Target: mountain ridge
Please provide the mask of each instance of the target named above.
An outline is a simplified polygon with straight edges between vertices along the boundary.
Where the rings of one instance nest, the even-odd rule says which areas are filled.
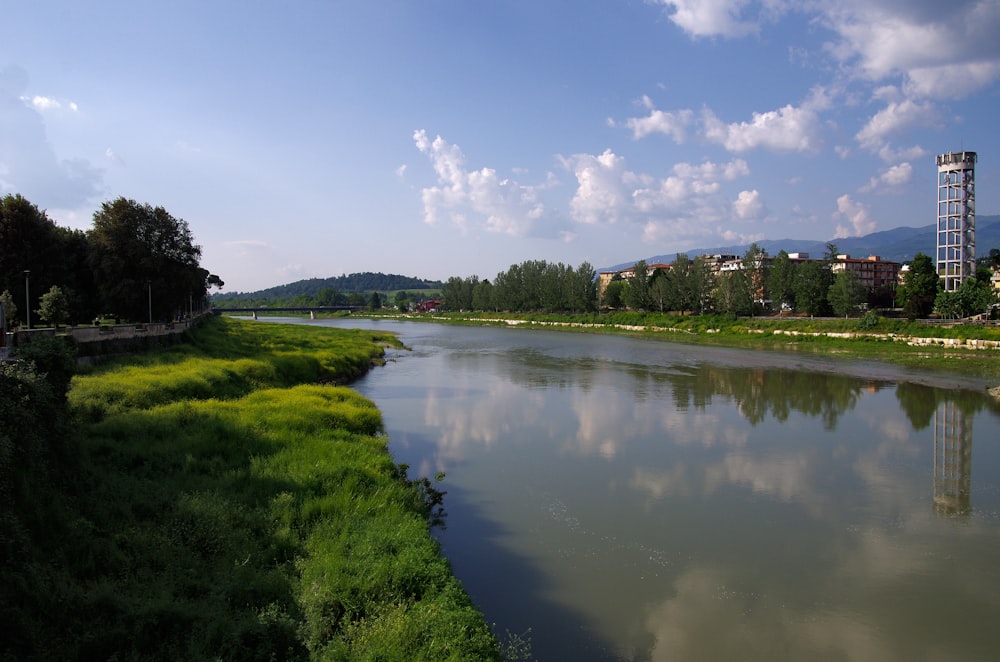
[[[379,272],[360,272],[334,277],[305,279],[252,292],[235,292],[214,294],[212,299],[244,299],[248,298],[275,299],[291,298],[303,294],[314,296],[321,290],[328,289],[343,293],[368,293],[374,291],[384,292],[388,291],[409,290],[439,289],[443,286],[442,282],[394,274],[386,274]]]

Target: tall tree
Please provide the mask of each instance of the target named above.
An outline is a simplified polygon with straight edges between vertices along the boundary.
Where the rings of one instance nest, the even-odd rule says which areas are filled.
[[[87,235],[90,243],[90,263],[93,268],[103,310],[134,321],[146,319],[148,306],[154,319],[171,319],[186,309],[188,300],[205,298],[207,291],[206,272],[198,267],[202,249],[195,243],[187,223],[170,215],[163,207],[154,207],[123,198],[104,203],[94,215],[93,226]]]
[[[488,279],[484,279],[474,286],[472,294],[472,309],[480,311],[494,310],[493,291],[493,286]]]
[[[611,309],[622,308],[626,284],[619,274],[615,274],[607,285],[602,295],[601,305]]]
[[[661,313],[673,308],[676,299],[674,287],[668,275],[664,270],[657,268],[653,272],[649,279],[649,283],[648,293],[651,306]]]
[[[590,263],[585,261],[578,266],[574,273],[571,269],[569,276],[571,282],[569,288],[569,309],[577,312],[591,312],[597,310],[597,272]]]
[[[940,279],[930,256],[919,251],[915,256],[905,277],[898,290],[898,299],[902,306],[906,315],[911,319],[926,317],[932,312],[939,287]]]
[[[793,288],[797,308],[811,315],[823,315],[827,310],[827,293],[832,280],[830,271],[826,263],[810,260],[796,266]]]
[[[794,307],[795,303],[794,287],[795,269],[796,265],[785,250],[781,250],[774,259],[768,284],[769,295],[776,307],[786,304]]]
[[[27,311],[36,309],[40,295],[54,285],[65,284],[63,269],[68,260],[63,250],[65,246],[57,226],[36,206],[20,195],[14,194],[0,197],[0,290],[6,289],[15,294],[21,313],[21,320],[26,321]],[[30,296],[30,301],[25,301],[25,296]],[[31,272],[26,279],[25,271]]]
[[[859,306],[866,298],[865,288],[860,282],[857,272],[845,269],[838,273],[833,282],[828,288],[827,299],[835,314],[844,317],[857,312]]]
[[[637,310],[648,310],[650,305],[649,286],[649,275],[647,263],[643,260],[639,260],[633,267],[633,276],[627,280],[628,285],[625,291],[625,303],[630,307]]]
[[[689,286],[694,308],[697,312],[702,313],[710,303],[711,295],[715,285],[713,271],[706,257],[702,255],[695,258],[691,266]]]
[[[767,252],[756,243],[753,243],[748,249],[742,260],[742,270],[745,276],[744,283],[748,290],[747,295],[751,303],[751,313],[757,313],[763,308],[767,294],[767,277],[768,273]]]
[[[750,314],[753,309],[753,302],[750,297],[750,289],[746,272],[741,269],[720,273],[714,295],[715,307],[720,313],[733,316]]]

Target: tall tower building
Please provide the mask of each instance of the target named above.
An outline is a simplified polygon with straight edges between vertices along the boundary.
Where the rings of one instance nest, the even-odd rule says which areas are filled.
[[[956,291],[964,278],[975,278],[975,166],[977,159],[976,152],[961,151],[937,155],[938,177],[937,249],[937,270],[939,277],[943,279],[945,291]]]

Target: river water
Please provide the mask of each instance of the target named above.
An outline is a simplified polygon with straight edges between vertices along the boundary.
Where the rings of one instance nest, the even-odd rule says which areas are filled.
[[[460,580],[502,639],[530,641],[533,660],[993,660],[1000,654],[1000,410],[975,383],[951,377],[813,355],[701,347],[613,336],[364,320],[302,322],[396,332],[410,350],[390,352],[390,361],[353,386],[380,407],[395,461],[409,463],[411,477],[445,471],[446,528],[435,533]]]

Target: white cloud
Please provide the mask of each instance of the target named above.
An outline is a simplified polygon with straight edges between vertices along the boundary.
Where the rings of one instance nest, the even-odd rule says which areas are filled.
[[[643,105],[651,111],[648,116],[640,118],[628,118],[625,125],[633,131],[634,138],[639,139],[655,133],[661,133],[670,137],[677,143],[685,143],[687,127],[693,122],[695,115],[693,111],[686,109],[670,112],[659,110],[654,107],[650,98],[646,95],[643,99]]]
[[[737,218],[737,209],[746,219],[760,213],[763,207],[756,192],[742,194],[740,205],[736,206],[722,192],[721,182],[748,175],[750,170],[745,161],[738,159],[722,164],[707,161],[701,164],[679,163],[674,166],[670,177],[660,178],[628,170],[624,158],[609,149],[599,155],[579,154],[562,159],[562,164],[576,176],[578,186],[570,204],[571,216],[576,222],[590,225],[625,223],[640,226],[643,242],[651,244],[669,242],[676,243],[679,238],[710,237],[720,235],[719,224]]]
[[[465,230],[477,221],[488,231],[517,236],[527,235],[535,223],[544,216],[545,210],[537,195],[536,187],[521,185],[507,178],[500,177],[494,169],[466,170],[464,156],[458,146],[449,144],[438,135],[432,142],[424,130],[418,130],[412,135],[417,148],[430,158],[438,181],[437,185],[422,189],[425,222],[433,224],[438,222],[442,213],[446,213],[453,225]]]
[[[869,234],[875,230],[876,224],[870,217],[869,212],[863,203],[852,200],[846,193],[837,199],[837,210],[833,215],[833,219],[846,221],[848,225],[838,224],[833,238],[836,239]]]
[[[31,97],[23,96],[20,97],[23,102],[38,111],[45,111],[58,110],[64,107],[73,112],[78,112],[78,105],[74,102],[62,102],[54,98],[35,95]]]
[[[913,169],[909,162],[903,162],[883,170],[877,177],[873,177],[869,180],[868,184],[859,189],[860,192],[871,192],[882,190],[895,188],[907,183],[912,179]]]
[[[636,182],[636,174],[626,171],[624,158],[616,155],[608,148],[600,155],[578,154],[563,160],[564,166],[572,170],[577,180],[578,186],[575,194],[570,203],[571,214],[575,221],[587,224],[614,223],[621,219],[630,203],[631,194],[625,182]]]
[[[743,15],[744,9],[751,4],[750,0],[654,0],[666,7],[671,21],[694,37],[715,36],[738,37],[759,32],[759,25],[756,21],[746,19]]]
[[[721,145],[731,152],[742,152],[758,148],[763,148],[778,151],[793,151],[804,152],[817,150],[821,143],[821,128],[817,113],[812,109],[804,105],[800,107],[787,105],[777,110],[752,114],[751,121],[725,124],[709,109],[704,110],[702,116],[705,138]]]
[[[59,159],[49,141],[42,111],[54,109],[58,102],[45,97],[27,97],[28,77],[23,69],[12,65],[0,69],[0,163],[3,167],[0,192],[18,192],[41,208],[72,210],[81,208],[103,192],[102,172],[85,159],[79,158]]]
[[[905,99],[898,102],[891,102],[884,108],[871,117],[865,126],[856,134],[855,138],[861,146],[869,149],[876,150],[884,146],[888,135],[901,133],[911,128],[925,126],[936,126],[941,122],[940,113],[934,104],[926,101],[918,102],[911,99]]]
[[[908,93],[933,98],[952,98],[964,96],[993,82],[1000,76],[1000,56],[996,36],[1000,29],[1000,4],[993,0],[973,0],[965,2],[906,3],[889,0],[875,0],[870,2],[828,3],[820,4],[820,20],[836,34],[839,40],[828,45],[828,50],[844,62],[856,62],[859,74],[875,82],[902,75]]]
[[[749,191],[741,191],[733,204],[733,210],[736,217],[742,220],[748,220],[757,218],[764,212],[764,205],[760,197],[760,193],[756,189]]]

